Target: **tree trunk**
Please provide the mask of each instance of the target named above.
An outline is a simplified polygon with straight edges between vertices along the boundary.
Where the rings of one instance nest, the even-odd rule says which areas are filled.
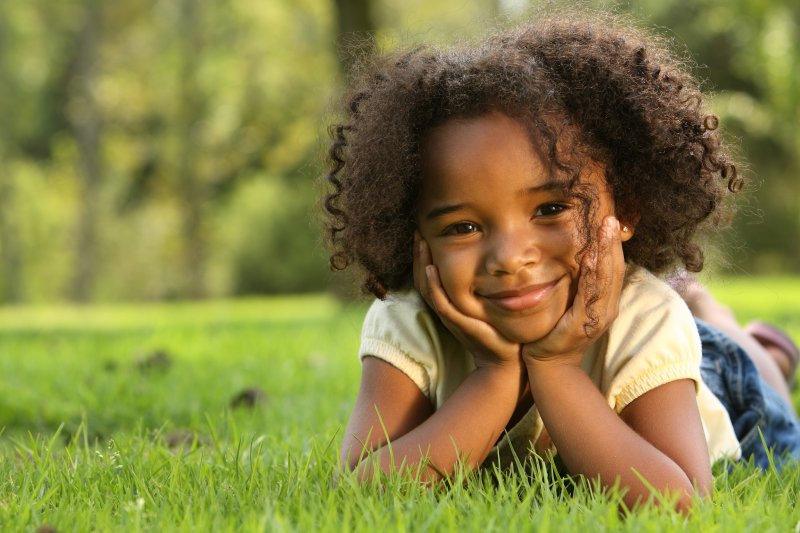
[[[101,118],[93,93],[93,87],[96,81],[97,49],[101,2],[88,1],[85,6],[84,22],[79,35],[79,41],[74,66],[74,76],[71,80],[73,86],[68,115],[68,119],[78,148],[82,181],[81,186],[73,279],[70,289],[70,296],[75,302],[88,302],[92,296],[96,271],[96,225],[101,172],[100,150]]]
[[[374,49],[374,33],[376,29],[372,7],[372,0],[334,0],[337,17],[338,33],[336,41],[340,69],[346,73],[355,61],[359,58],[372,53]]]
[[[195,163],[198,139],[195,130],[202,111],[202,104],[195,79],[202,42],[200,24],[201,0],[183,0],[181,6],[180,34],[183,40],[181,69],[179,73],[179,131],[181,148],[178,163],[178,187],[182,216],[183,268],[186,286],[182,289],[185,295],[192,298],[201,298],[205,296],[205,278],[206,248],[202,230],[204,194],[202,184],[199,183]]]
[[[8,171],[0,172],[0,265],[2,265],[2,292],[0,296],[0,300],[10,303],[18,303],[24,300],[24,292],[22,271],[23,255],[14,207],[15,203],[15,183]],[[0,115],[12,122],[14,91],[12,87],[5,55],[7,53],[5,45],[6,34],[5,23],[5,14],[0,11],[0,87],[4,88],[0,96]],[[11,151],[9,147],[12,133],[3,127],[0,131],[0,168],[8,169],[6,158]]]

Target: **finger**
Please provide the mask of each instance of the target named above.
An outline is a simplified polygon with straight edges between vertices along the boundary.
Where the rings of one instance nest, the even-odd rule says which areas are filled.
[[[432,306],[448,328],[453,331],[453,327],[467,335],[476,336],[480,334],[478,330],[480,322],[463,314],[450,300],[444,289],[436,266],[430,264],[426,269]]]
[[[436,265],[427,265],[426,271],[431,298],[430,304],[443,324],[461,344],[465,346],[474,356],[480,353],[490,353],[492,359],[498,358],[508,360],[520,357],[521,346],[504,338],[501,333],[484,321],[466,315],[452,303],[445,290],[437,269]]]
[[[428,294],[431,301],[431,305],[439,314],[445,318],[454,314],[455,309],[444,289],[440,279],[437,267],[434,265],[426,265],[425,270],[426,284],[428,288]]]
[[[413,251],[412,252],[413,256],[412,271],[414,287],[421,292],[420,288],[425,278],[424,271],[425,266],[421,262],[421,256],[420,251],[422,239],[418,231],[414,231]]]
[[[618,274],[617,262],[621,264],[624,272],[624,263],[622,259],[619,232],[619,225],[615,217],[611,216],[605,219],[597,231],[597,237],[594,247],[583,257],[579,274],[578,288],[571,309],[570,322],[573,327],[580,327],[581,336],[595,337],[604,331],[616,316],[622,276]]]
[[[418,290],[427,304],[434,310],[446,328],[465,346],[469,346],[472,339],[481,339],[480,344],[494,353],[500,353],[504,351],[505,345],[498,332],[481,321],[465,315],[452,303],[443,286],[437,267],[433,265],[429,246],[425,240],[419,237],[416,255],[415,273],[419,281],[415,283]]]
[[[615,217],[606,217],[598,231],[597,247],[591,274],[586,275],[586,283],[579,286],[583,288],[581,296],[585,301],[585,311],[587,319],[586,335],[597,336],[607,329],[616,317],[618,313],[619,301],[624,275],[624,260],[621,247],[621,239],[619,223]]]
[[[597,270],[598,256],[600,251],[598,246],[595,245],[592,250],[586,253],[582,259],[578,276],[578,284],[576,293],[568,315],[570,320],[570,323],[576,327],[582,327],[589,319],[589,315],[588,310],[598,298],[598,293],[599,289],[597,281]]]
[[[618,221],[612,244],[611,256],[613,260],[613,278],[611,287],[614,292],[615,301],[618,308],[619,296],[622,291],[626,270],[625,258],[624,257],[622,235]]]
[[[622,249],[621,231],[619,221],[614,217],[607,217],[601,229],[602,236],[599,240],[601,250],[598,255],[598,261],[596,267],[597,282],[603,291],[599,294],[601,300],[599,303],[605,304],[607,315],[614,319],[618,311],[619,296],[623,285],[625,270],[624,255]]]
[[[426,270],[430,266],[432,266],[430,251],[425,240],[420,237],[415,238],[415,261],[413,267],[413,274],[415,287],[428,305],[433,308],[434,306],[431,296],[431,288]]]
[[[414,285],[421,293],[423,288],[427,286],[425,267],[429,264],[424,253],[424,241],[418,231],[415,231],[414,237],[413,260],[413,264],[412,269]]]

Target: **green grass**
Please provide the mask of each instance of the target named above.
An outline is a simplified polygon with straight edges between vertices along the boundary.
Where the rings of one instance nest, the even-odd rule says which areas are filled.
[[[494,479],[490,472],[453,480],[449,487],[425,489],[402,477],[361,488],[347,475],[336,480],[339,441],[357,390],[360,370],[355,356],[364,305],[345,305],[323,296],[200,303],[94,307],[0,308],[0,531],[34,531],[45,523],[61,531],[228,531],[337,530],[394,531],[419,530],[652,531],[684,529],[708,531],[796,531],[799,526],[800,467],[791,464],[779,474],[738,465],[731,471],[717,465],[715,501],[699,504],[689,518],[658,508],[644,508],[625,518],[618,513],[619,496],[551,476],[550,469],[534,465],[533,474],[505,473]],[[800,340],[800,279],[727,281],[713,288],[745,318],[759,317],[777,321]],[[251,409],[230,407],[231,398],[247,387],[261,387],[268,398]],[[148,360],[157,351],[167,357]]]

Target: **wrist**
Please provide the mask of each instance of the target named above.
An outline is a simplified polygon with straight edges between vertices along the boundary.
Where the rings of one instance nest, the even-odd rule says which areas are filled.
[[[502,363],[487,363],[476,365],[476,371],[487,376],[483,378],[496,383],[501,383],[504,388],[515,391],[515,396],[518,401],[529,389],[528,378],[528,369],[520,358],[516,361],[509,361]]]
[[[518,377],[522,373],[526,372],[526,367],[522,360],[520,359],[514,361],[495,361],[475,360],[475,369],[484,373],[493,375],[499,378],[515,376]]]
[[[547,376],[547,380],[556,376],[554,375],[578,371],[583,372],[580,363],[583,356],[568,355],[545,358],[526,358],[525,363],[526,371],[528,376],[531,381]]]
[[[483,379],[493,383],[501,383],[509,387],[513,384],[517,389],[521,381],[523,376],[527,376],[527,369],[520,359],[518,362],[493,363],[482,362],[476,365],[475,372],[481,375]]]
[[[543,368],[564,366],[579,367],[584,355],[583,351],[566,352],[555,354],[543,354],[530,352],[523,349],[522,358],[524,365],[529,368],[534,367],[541,367]]]
[[[520,352],[518,350],[516,355],[512,357],[507,356],[503,357],[497,356],[493,354],[489,356],[473,356],[473,361],[477,369],[481,369],[488,372],[497,373],[498,375],[526,373],[526,367]]]

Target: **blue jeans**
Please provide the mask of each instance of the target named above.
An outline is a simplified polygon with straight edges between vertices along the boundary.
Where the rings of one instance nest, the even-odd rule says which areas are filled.
[[[800,423],[790,408],[774,389],[761,379],[751,359],[741,347],[723,333],[700,320],[696,320],[702,344],[701,376],[704,382],[726,408],[731,419],[735,433],[741,445],[743,459],[753,458],[754,464],[766,470],[770,464],[767,449],[771,450],[776,464],[788,458],[800,459]]]

